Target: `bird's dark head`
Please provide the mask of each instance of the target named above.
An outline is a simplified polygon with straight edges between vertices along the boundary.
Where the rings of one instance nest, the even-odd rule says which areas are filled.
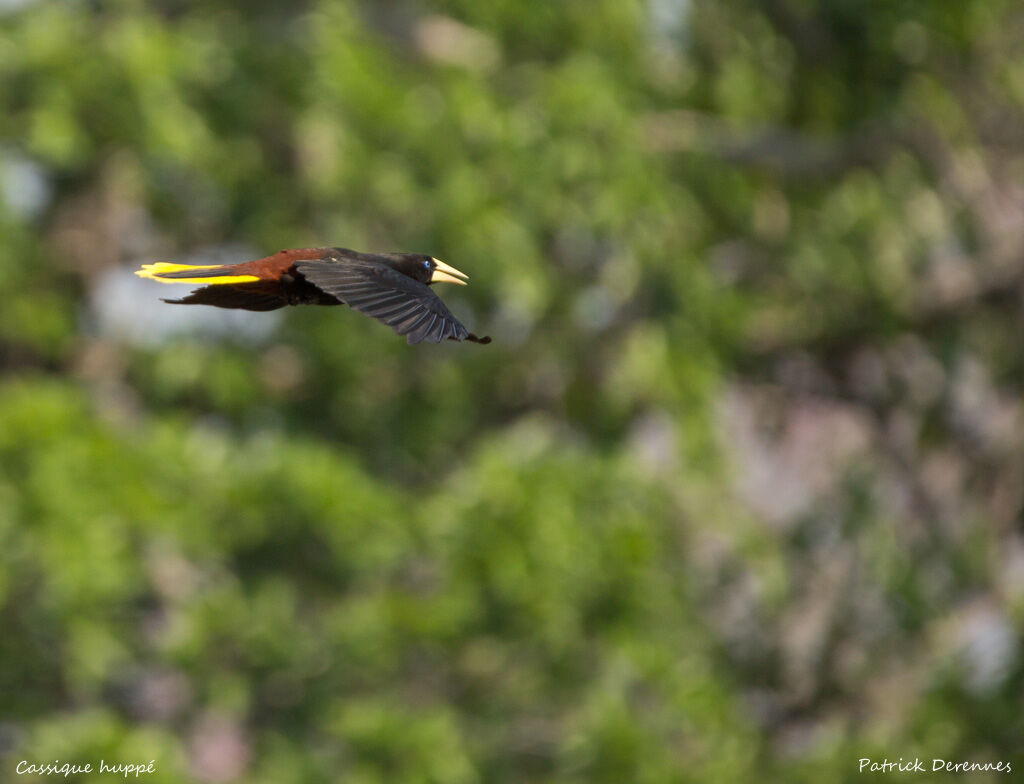
[[[466,285],[467,275],[437,259],[426,255],[418,254],[394,254],[393,259],[390,263],[394,269],[418,281],[429,285],[434,283],[445,282],[461,285]]]

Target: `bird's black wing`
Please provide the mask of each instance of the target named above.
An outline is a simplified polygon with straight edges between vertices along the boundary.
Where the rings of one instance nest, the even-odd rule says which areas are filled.
[[[285,306],[287,302],[281,297],[261,291],[256,286],[240,285],[210,285],[193,290],[188,296],[178,300],[166,299],[162,301],[171,304],[195,304],[210,305],[223,308],[256,311],[271,311]]]
[[[397,334],[406,336],[409,345],[424,341],[438,343],[446,339],[458,341],[468,340],[481,343],[490,342],[490,338],[479,338],[468,331],[451,313],[439,297],[426,285],[398,272],[387,265],[368,261],[298,261],[294,267],[305,279],[323,291],[336,297],[351,307],[392,327]]]

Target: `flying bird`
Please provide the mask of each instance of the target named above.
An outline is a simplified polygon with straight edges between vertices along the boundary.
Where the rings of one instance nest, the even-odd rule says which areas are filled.
[[[411,344],[448,340],[490,343],[490,337],[477,337],[461,324],[429,286],[441,282],[465,285],[468,276],[438,259],[426,255],[402,253],[371,254],[335,247],[284,250],[258,260],[228,265],[187,265],[164,262],[143,265],[136,275],[163,283],[203,284],[182,299],[163,299],[170,304],[197,304],[254,311],[270,311],[289,305],[347,305],[388,325]]]

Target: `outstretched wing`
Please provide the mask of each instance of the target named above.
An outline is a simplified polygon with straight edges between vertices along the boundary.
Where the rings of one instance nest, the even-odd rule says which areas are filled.
[[[490,338],[479,338],[468,331],[451,313],[439,297],[426,285],[396,271],[386,265],[368,261],[298,261],[294,267],[305,279],[323,291],[336,297],[351,307],[392,327],[397,334],[406,336],[409,345],[424,341],[438,343],[446,339],[484,343],[490,342]]]
[[[231,309],[240,309],[252,311],[271,311],[282,307],[287,304],[284,298],[260,290],[259,285],[210,285],[193,290],[188,296],[177,300],[165,299],[163,301],[170,304],[199,304]]]

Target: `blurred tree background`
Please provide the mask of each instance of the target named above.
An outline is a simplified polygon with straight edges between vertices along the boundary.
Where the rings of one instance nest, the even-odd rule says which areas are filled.
[[[350,0],[157,0],[2,0],[0,21],[0,778],[11,781],[17,761],[157,762],[147,782],[393,783],[856,781],[859,757],[1024,762],[1024,438],[1022,324],[1024,281],[1024,8],[1009,0],[889,3],[842,0]],[[169,290],[130,275],[143,261],[241,260],[312,244],[430,253],[471,274],[471,286],[442,292],[457,315],[494,344],[409,347],[382,325],[340,307],[253,314],[161,305]]]

